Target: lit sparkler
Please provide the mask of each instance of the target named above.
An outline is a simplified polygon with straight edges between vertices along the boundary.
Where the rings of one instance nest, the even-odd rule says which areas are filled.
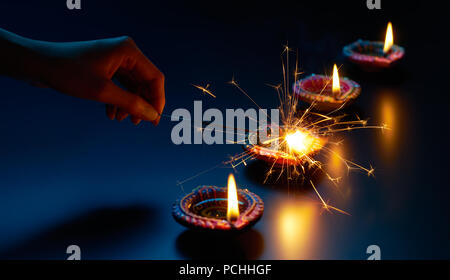
[[[298,110],[298,97],[291,92],[290,81],[288,72],[289,64],[289,55],[290,49],[286,46],[283,52],[285,56],[282,60],[283,81],[280,85],[272,86],[277,92],[280,103],[279,107],[281,123],[278,137],[268,139],[261,143],[253,139],[252,143],[259,143],[245,146],[245,151],[232,157],[224,163],[231,165],[232,169],[258,158],[266,162],[271,166],[264,179],[264,183],[273,173],[280,178],[282,174],[288,175],[288,181],[297,178],[305,178],[309,169],[320,169],[332,183],[337,186],[340,177],[332,177],[321,162],[314,156],[320,152],[333,156],[343,162],[348,171],[353,170],[359,170],[370,176],[374,175],[374,167],[365,167],[340,156],[327,146],[332,145],[337,145],[341,143],[331,141],[332,136],[339,132],[361,129],[389,129],[386,125],[380,126],[368,125],[367,120],[355,119],[349,119],[346,114],[338,114],[344,105],[328,113],[320,113],[313,111],[317,102],[312,102],[309,107],[304,110]],[[349,213],[328,204],[322,197],[311,180],[310,182],[324,209],[328,211],[334,210],[345,215]],[[234,77],[230,83],[248,98],[259,108],[261,107],[250,96],[246,91],[241,88]],[[329,81],[333,83],[333,92],[339,93],[339,83],[336,64],[334,70],[334,78]],[[247,135],[247,141],[254,137],[259,138],[259,133],[269,127],[261,127],[256,131],[250,131]],[[298,62],[295,62],[294,85],[297,81],[298,72]],[[207,88],[193,85],[204,92],[215,97]],[[320,95],[324,91],[328,84],[326,84]]]

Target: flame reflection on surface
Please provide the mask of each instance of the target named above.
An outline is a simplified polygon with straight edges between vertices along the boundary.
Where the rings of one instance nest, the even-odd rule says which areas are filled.
[[[378,102],[378,110],[377,114],[380,121],[390,129],[382,131],[379,138],[379,145],[381,150],[381,154],[385,162],[386,163],[390,163],[395,160],[397,155],[398,143],[399,129],[402,129],[399,125],[399,118],[401,117],[402,109],[397,99],[395,92],[387,91],[381,92]]]
[[[277,223],[275,227],[275,237],[277,248],[277,257],[281,259],[301,259],[314,258],[314,256],[318,242],[317,241],[320,237],[320,232],[318,225],[320,214],[320,206],[316,202],[306,201],[294,201],[287,200],[279,206],[276,216],[277,218]]]

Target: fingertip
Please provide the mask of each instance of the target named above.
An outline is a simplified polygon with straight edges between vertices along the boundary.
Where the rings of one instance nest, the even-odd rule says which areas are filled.
[[[159,116],[157,112],[153,106],[144,101],[144,109],[142,113],[144,117],[143,119],[153,122],[157,122],[156,121]]]
[[[121,109],[119,109],[116,115],[116,118],[119,122],[123,120],[128,117],[129,114],[125,111]]]
[[[116,113],[115,106],[107,104],[105,108],[106,108],[106,113],[107,117],[111,120],[114,120]]]
[[[128,116],[128,114],[134,115],[143,120],[152,121],[156,120],[159,115],[153,106],[140,96],[126,91],[115,85],[111,81],[111,91],[116,94],[109,95],[111,102],[115,104],[121,108],[116,115],[116,119],[122,120]],[[126,112],[126,115],[122,114]]]
[[[131,116],[131,120],[134,125],[138,125],[141,121],[141,119],[135,116]]]

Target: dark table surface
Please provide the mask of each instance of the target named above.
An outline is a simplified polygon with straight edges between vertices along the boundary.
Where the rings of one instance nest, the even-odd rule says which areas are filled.
[[[358,81],[362,87],[362,96],[348,109],[375,124],[387,123],[393,130],[384,134],[377,130],[363,130],[339,135],[344,142],[339,152],[358,163],[375,168],[375,179],[357,171],[345,176],[338,189],[323,180],[317,182],[318,189],[331,204],[349,212],[352,216],[323,212],[315,193],[307,186],[261,185],[261,167],[256,162],[237,169],[235,175],[239,187],[249,189],[262,197],[266,206],[263,218],[253,229],[237,236],[227,237],[194,233],[177,224],[171,216],[171,205],[184,191],[176,183],[223,162],[228,156],[241,152],[240,145],[174,145],[169,138],[174,124],[166,117],[156,129],[150,124],[132,125],[129,121],[111,122],[105,117],[103,105],[62,95],[48,89],[37,88],[3,77],[0,81],[0,258],[21,258],[65,259],[67,245],[80,245],[84,259],[173,259],[196,258],[305,259],[365,259],[367,246],[375,244],[381,247],[382,258],[450,258],[448,163],[449,150],[447,134],[448,94],[448,65],[444,60],[446,19],[437,5],[409,4],[394,6],[385,2],[382,11],[368,11],[364,2],[323,4],[275,4],[157,3],[144,1],[84,1],[82,11],[68,11],[64,1],[2,1],[0,5],[0,27],[29,37],[54,41],[84,40],[123,35],[131,35],[143,51],[166,75],[166,115],[178,108],[193,110],[193,100],[203,100],[203,108],[253,108],[253,104],[227,83],[233,75],[262,108],[277,107],[277,96],[265,83],[278,83],[282,80],[280,54],[286,42],[299,53],[299,63],[305,74],[330,72],[333,62],[342,65],[341,74]],[[396,42],[406,48],[405,60],[393,70],[381,73],[364,73],[343,60],[341,52],[343,46],[359,38],[382,41],[388,20],[393,22]],[[186,191],[203,184],[224,186],[231,168],[221,166],[182,184]],[[210,84],[218,98],[208,98],[192,87],[191,83]],[[324,161],[334,173],[343,173],[340,163],[331,159]]]

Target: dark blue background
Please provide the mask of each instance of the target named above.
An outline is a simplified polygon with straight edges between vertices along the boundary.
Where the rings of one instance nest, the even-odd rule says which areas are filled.
[[[368,11],[364,1],[334,1],[330,4],[290,3],[191,2],[119,1],[82,1],[82,11],[69,11],[62,1],[1,1],[0,6],[0,27],[31,38],[53,41],[85,40],[124,35],[132,36],[143,51],[166,75],[166,115],[178,108],[192,109],[194,100],[202,100],[205,108],[250,108],[254,105],[227,83],[233,75],[263,109],[277,107],[277,96],[264,84],[281,82],[280,52],[286,42],[299,52],[300,65],[306,74],[330,72],[333,62],[342,64],[341,73],[358,81],[364,90],[352,109],[374,123],[389,122],[395,130],[388,136],[368,130],[343,135],[346,156],[366,166],[372,164],[376,169],[376,179],[354,172],[345,178],[340,193],[323,180],[317,187],[332,204],[350,212],[352,216],[321,213],[314,193],[307,188],[299,193],[281,186],[261,186],[258,166],[240,167],[236,175],[237,184],[258,193],[265,200],[266,210],[263,218],[251,231],[232,237],[198,235],[177,224],[171,217],[171,203],[184,192],[176,183],[213,166],[242,150],[238,145],[173,145],[170,139],[172,124],[166,117],[157,128],[147,123],[136,127],[127,120],[120,123],[109,121],[104,114],[103,105],[62,95],[48,89],[42,89],[0,76],[0,258],[41,258],[64,259],[66,246],[73,244],[80,245],[84,259],[164,259],[228,257],[232,258],[295,259],[310,258],[365,259],[367,245],[380,245],[383,258],[449,258],[448,159],[447,117],[448,111],[448,65],[443,61],[448,43],[439,6],[431,3],[408,3],[394,5],[384,0],[382,11]],[[342,46],[359,38],[383,40],[386,22],[393,21],[396,42],[406,48],[406,57],[399,67],[386,73],[363,73],[341,59]],[[225,185],[227,176],[232,170],[222,166],[183,184],[187,191],[201,184]],[[218,98],[204,97],[192,84],[210,84]]]

